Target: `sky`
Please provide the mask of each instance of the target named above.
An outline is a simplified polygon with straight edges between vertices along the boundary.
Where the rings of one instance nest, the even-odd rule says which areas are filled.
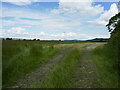
[[[106,27],[106,25],[111,17],[118,13],[117,2],[95,2],[91,0],[87,0],[87,2],[83,1],[78,2],[74,0],[69,0],[70,2],[65,1],[67,0],[56,0],[53,2],[46,2],[35,0],[17,0],[16,2],[12,0],[5,0],[3,1],[5,2],[1,1],[0,7],[1,5],[0,10],[3,12],[0,16],[0,23],[2,27],[0,27],[0,37],[5,37],[5,38],[9,37],[16,38],[35,39],[33,38],[44,40],[72,40],[70,39],[84,40],[96,38],[108,38],[111,36],[110,35]]]

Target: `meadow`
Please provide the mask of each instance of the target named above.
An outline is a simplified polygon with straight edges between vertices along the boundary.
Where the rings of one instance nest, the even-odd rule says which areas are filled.
[[[2,43],[2,84],[3,88],[9,87],[16,88],[71,88],[78,88],[80,87],[85,88],[89,87],[94,88],[99,87],[108,88],[114,88],[118,87],[118,73],[116,65],[116,56],[110,51],[109,50],[111,49],[106,48],[106,42],[95,42],[75,41],[45,41],[15,40],[3,40]]]
[[[2,72],[3,79],[2,84],[3,82],[3,87],[6,86],[12,85],[17,79],[23,76],[27,73],[33,70],[44,63],[47,62],[48,59],[51,58],[61,50],[57,48],[54,48],[52,47],[53,43],[45,43],[37,41],[16,41],[12,40],[8,41],[6,40],[2,42],[2,64],[3,74]]]
[[[117,55],[115,53],[116,51],[109,46],[107,45],[104,46],[100,47],[102,46],[95,48],[97,49],[93,50],[93,59],[96,65],[98,73],[99,73],[99,79],[98,83],[100,83],[100,87],[103,88],[112,88],[110,87],[114,88],[118,88],[119,86],[119,77],[118,62]]]
[[[58,47],[54,48],[53,46],[57,44],[67,44],[74,43],[78,43],[80,42],[72,41],[65,41],[67,42],[61,41],[41,41],[19,40],[3,40],[2,43],[2,64],[3,74],[2,72],[3,79],[2,84],[3,82],[3,87],[5,86],[9,86],[13,84],[17,79],[22,77],[23,76],[27,73],[33,70],[39,66],[46,62],[51,58],[61,51],[62,51],[63,48],[56,48]]]

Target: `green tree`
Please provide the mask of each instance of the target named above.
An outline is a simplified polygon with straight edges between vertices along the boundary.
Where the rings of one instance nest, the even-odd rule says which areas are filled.
[[[119,13],[117,14],[110,19],[108,24],[106,25],[111,35],[110,39],[109,40],[108,45],[113,52],[116,57],[116,59],[118,67],[118,73],[120,77],[120,13]],[[120,78],[119,81],[120,83]]]
[[[107,26],[110,33],[112,34],[118,32],[119,29],[115,29],[119,27],[120,23],[120,13],[119,13],[117,14],[110,19],[108,24],[105,26]]]

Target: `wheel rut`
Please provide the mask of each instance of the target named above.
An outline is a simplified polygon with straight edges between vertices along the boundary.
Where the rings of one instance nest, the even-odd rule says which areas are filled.
[[[42,66],[38,68],[34,71],[28,74],[24,77],[18,80],[16,84],[13,86],[11,87],[14,88],[29,88],[31,85],[39,83],[43,81],[46,76],[47,78],[47,76],[50,72],[53,67],[61,61],[63,57],[70,53],[72,50],[73,49],[67,48],[66,49],[62,51],[57,55],[55,56],[46,63],[42,65]]]
[[[87,46],[83,51],[83,55],[80,60],[80,61],[76,67],[77,67],[72,79],[71,78],[71,82],[73,82],[71,86],[73,86],[70,88],[96,88],[100,86],[97,81],[99,80],[98,75],[96,68],[96,66],[93,61],[92,58],[92,51],[95,47],[93,49],[93,46]]]

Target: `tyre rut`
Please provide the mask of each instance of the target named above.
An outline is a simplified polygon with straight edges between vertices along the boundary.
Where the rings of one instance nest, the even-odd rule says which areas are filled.
[[[76,67],[77,67],[74,75],[73,76],[72,80],[70,81],[74,83],[71,85],[71,86],[75,88],[96,88],[100,86],[97,82],[99,80],[98,75],[96,68],[96,66],[93,61],[92,58],[92,50],[96,47],[92,48],[90,47],[94,47],[92,45],[91,46],[87,46],[83,51],[83,55],[81,59],[80,60],[80,61]]]
[[[18,80],[16,84],[13,86],[11,87],[14,88],[29,88],[31,85],[39,83],[43,81],[46,76],[47,78],[47,76],[50,72],[52,68],[55,68],[53,67],[61,61],[59,60],[63,60],[61,59],[68,54],[73,50],[69,48],[66,48],[66,49],[60,52],[61,53],[55,56],[46,63],[42,65],[42,66],[38,68],[34,71],[33,72],[28,74],[24,77]]]

